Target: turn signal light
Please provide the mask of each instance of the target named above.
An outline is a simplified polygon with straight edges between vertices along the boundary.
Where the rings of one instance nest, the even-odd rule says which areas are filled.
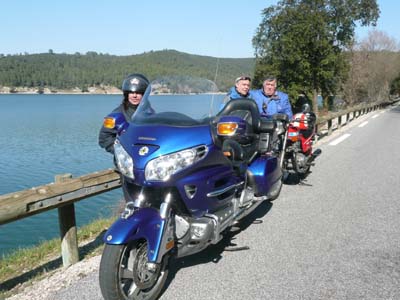
[[[217,131],[218,135],[229,136],[234,135],[238,127],[238,124],[236,123],[218,123],[217,127]]]
[[[104,117],[103,126],[106,128],[113,129],[115,126],[115,119],[111,117],[106,117],[105,119]]]
[[[292,141],[293,142],[297,142],[299,140],[298,136],[298,132],[289,132],[288,135],[288,139]]]
[[[166,250],[168,250],[172,248],[173,248],[174,244],[174,240],[170,240],[172,241],[167,242],[166,246]]]

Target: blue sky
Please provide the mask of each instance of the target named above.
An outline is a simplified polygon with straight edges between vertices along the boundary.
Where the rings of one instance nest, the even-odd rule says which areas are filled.
[[[0,53],[7,54],[48,52],[50,48],[56,53],[69,53],[93,51],[118,55],[126,55],[137,54],[153,50],[172,49],[193,54],[221,57],[252,57],[254,53],[251,40],[261,20],[261,10],[278,2],[274,0],[252,0],[248,1],[228,0],[152,0],[74,0],[62,1],[36,0],[3,0],[1,4],[0,17]],[[400,2],[392,0],[378,0],[382,12],[377,28],[400,42],[400,24],[399,20]],[[358,39],[367,36],[368,29],[361,29],[356,31]]]

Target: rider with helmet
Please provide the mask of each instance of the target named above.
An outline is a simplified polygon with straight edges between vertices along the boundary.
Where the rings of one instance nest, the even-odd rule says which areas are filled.
[[[130,120],[137,108],[149,84],[149,81],[143,74],[134,73],[127,76],[122,83],[123,99],[122,103],[116,108],[111,112],[121,112],[124,116],[126,120]],[[107,152],[114,153],[114,142],[116,138],[117,134],[116,129],[105,128],[103,125],[99,134],[99,143],[100,147],[104,148]]]

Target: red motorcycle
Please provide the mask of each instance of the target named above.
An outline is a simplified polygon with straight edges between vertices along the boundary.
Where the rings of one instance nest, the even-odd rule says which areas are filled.
[[[284,137],[283,145],[282,149],[284,149],[281,154],[282,155],[281,160],[282,168],[286,171],[288,175],[291,173],[296,173],[299,179],[304,179],[308,172],[316,157],[322,153],[321,149],[312,150],[313,143],[316,133],[316,116],[310,109],[310,107],[307,103],[303,108],[302,112],[295,114],[288,124],[286,134]]]

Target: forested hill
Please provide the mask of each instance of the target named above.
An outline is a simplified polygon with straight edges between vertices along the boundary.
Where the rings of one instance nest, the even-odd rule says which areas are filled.
[[[87,92],[89,87],[98,86],[108,86],[120,88],[123,79],[127,74],[136,72],[145,74],[151,80],[158,79],[160,83],[159,87],[164,92],[182,93],[219,91],[224,92],[233,84],[235,78],[243,74],[250,75],[254,73],[255,60],[251,58],[218,58],[206,56],[193,55],[172,50],[154,51],[128,56],[118,56],[93,52],[70,54],[57,54],[49,49],[49,53],[37,54],[5,55],[0,54],[0,87],[10,87],[12,92],[19,87],[35,88],[39,92],[46,88],[54,91],[78,88]],[[216,86],[210,81],[214,81],[216,75]]]

